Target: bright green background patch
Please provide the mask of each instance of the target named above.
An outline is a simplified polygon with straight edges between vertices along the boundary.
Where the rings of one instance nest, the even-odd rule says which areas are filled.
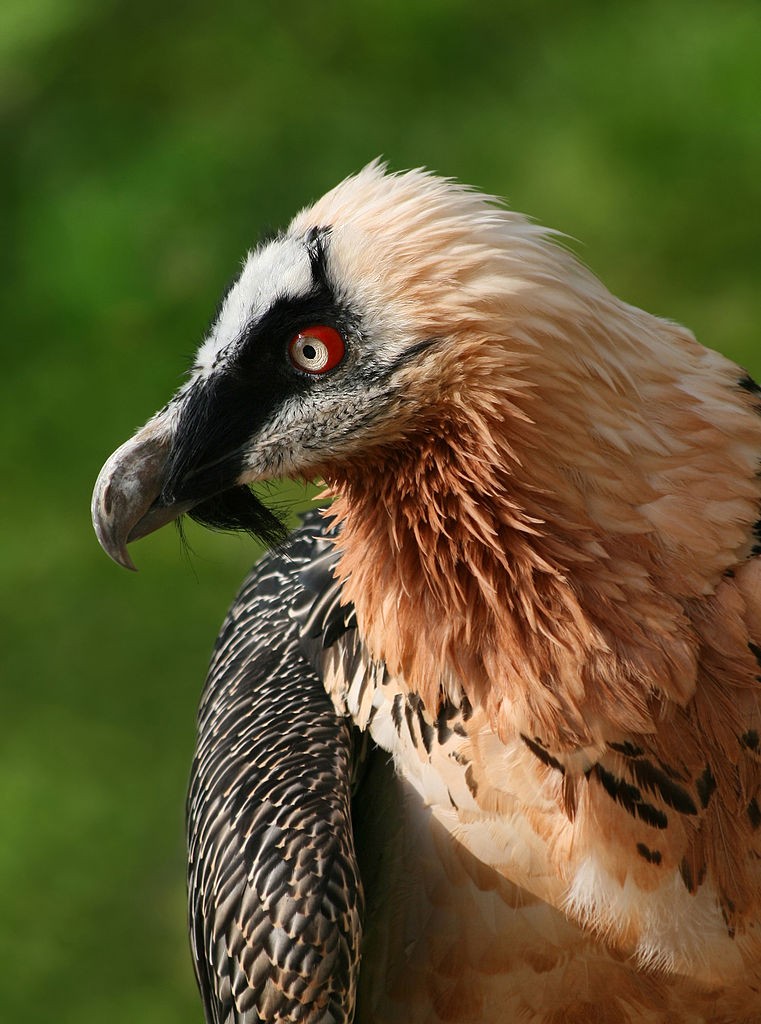
[[[380,153],[397,169],[422,164],[508,197],[518,208],[580,240],[576,251],[625,299],[689,324],[703,340],[761,374],[758,323],[761,312],[761,7],[753,0],[584,3],[373,0],[367,3],[66,0],[3,0],[0,10],[2,380],[2,741],[0,745],[0,1019],[20,1024],[177,1024],[201,1020],[184,935],[183,801],[198,696],[217,625],[255,552],[249,540],[188,531],[197,555],[186,561],[171,529],[137,546],[138,577],[120,571],[99,551],[89,525],[89,495],[100,464],[174,389],[225,285],[246,249],[264,228],[281,225],[299,207]]]

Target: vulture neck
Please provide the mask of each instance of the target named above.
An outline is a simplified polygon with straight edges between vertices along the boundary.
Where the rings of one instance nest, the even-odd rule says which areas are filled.
[[[369,653],[422,699],[432,715],[445,699],[483,705],[503,739],[520,731],[567,749],[599,744],[613,736],[652,731],[658,703],[653,694],[670,686],[682,700],[690,695],[678,689],[695,678],[695,657],[681,606],[652,583],[644,593],[642,559],[651,539],[640,537],[615,538],[615,565],[608,565],[610,539],[573,505],[572,489],[542,487],[537,444],[519,455],[514,448],[522,425],[469,410],[464,420],[461,410],[450,410],[395,448],[380,449],[325,476],[336,499],[329,513],[341,526],[338,572],[345,600],[355,605],[359,627]],[[632,551],[631,579],[627,578],[626,549]],[[531,483],[524,471],[526,455],[531,462]]]

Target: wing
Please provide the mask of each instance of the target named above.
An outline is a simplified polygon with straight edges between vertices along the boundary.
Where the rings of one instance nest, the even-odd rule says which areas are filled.
[[[285,553],[265,556],[244,584],[225,621],[215,649],[199,714],[198,737],[188,801],[189,865],[189,910],[194,963],[208,1024],[247,1024],[274,1020],[340,1024],[353,1018],[361,932],[362,890],[355,857],[350,819],[351,729],[346,720],[337,717],[317,674],[304,655],[289,608],[301,598],[300,568],[319,555],[327,542],[320,539],[315,517],[295,534]]]

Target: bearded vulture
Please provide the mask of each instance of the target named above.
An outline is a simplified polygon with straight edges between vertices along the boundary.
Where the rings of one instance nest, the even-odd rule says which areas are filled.
[[[248,530],[273,547],[244,584],[221,630],[202,701],[188,807],[190,940],[208,1024],[444,1024],[680,1024],[761,1022],[761,406],[761,390],[742,369],[697,343],[689,331],[618,300],[544,229],[483,194],[421,170],[392,174],[376,162],[344,181],[247,256],[179,393],[106,462],[95,489],[92,514],[101,544],[118,563],[132,568],[126,545],[184,514],[215,528]],[[249,485],[284,477],[324,481],[323,504],[289,537]]]

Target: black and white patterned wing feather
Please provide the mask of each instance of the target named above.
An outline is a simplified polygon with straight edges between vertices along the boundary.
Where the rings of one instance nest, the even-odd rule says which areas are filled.
[[[361,935],[362,889],[355,857],[350,814],[352,735],[350,722],[337,716],[314,667],[307,658],[291,608],[305,600],[300,572],[327,550],[320,519],[311,515],[284,553],[266,555],[245,582],[228,615],[217,642],[199,714],[199,733],[188,801],[190,926],[195,966],[209,1024],[257,1024],[262,1021],[298,1021],[308,1024],[343,1024],[353,1017]]]

